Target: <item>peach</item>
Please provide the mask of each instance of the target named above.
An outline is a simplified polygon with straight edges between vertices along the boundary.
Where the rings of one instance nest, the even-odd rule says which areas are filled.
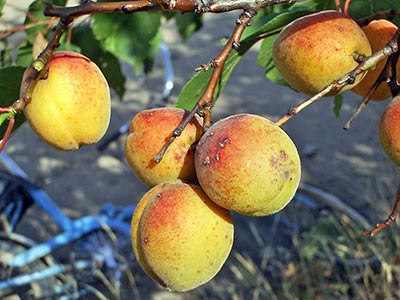
[[[233,244],[234,228],[230,212],[218,206],[208,198],[199,186],[178,181],[160,183],[148,191],[141,199],[134,213],[131,224],[132,240],[133,249],[139,263],[147,274],[157,282],[169,290],[178,291],[185,291],[193,289],[211,280],[219,271],[229,255]]]
[[[111,111],[110,100],[110,91],[106,80],[99,68],[88,58],[78,53],[67,51],[60,51],[53,54],[48,63],[48,75],[36,83],[32,92],[31,99],[24,108],[24,113],[31,127],[44,141],[60,150],[76,150],[83,145],[94,144],[103,136],[109,125]]]
[[[243,214],[253,216],[262,216],[271,214],[279,211],[289,203],[298,188],[301,172],[300,160],[296,147],[288,135],[278,126],[271,121],[260,116],[249,114],[237,114],[218,121],[210,127],[200,140],[197,146],[195,159],[197,176],[200,184],[210,199],[225,208]]]
[[[373,54],[378,51],[385,47],[387,43],[394,35],[398,30],[397,26],[388,20],[381,19],[379,20],[374,20],[367,25],[362,28],[370,42]],[[351,90],[354,92],[364,97],[366,96],[378,78],[384,67],[386,63],[387,59],[378,62],[374,70],[369,70],[363,80],[356,86]],[[385,82],[382,82],[378,88],[373,92],[369,99],[373,101],[381,101],[386,99],[391,96],[391,92],[388,86]],[[400,73],[400,62],[397,65],[397,72]]]
[[[381,117],[380,126],[380,138],[381,144],[383,148],[393,163],[400,167],[400,134],[399,136],[400,128],[400,96],[396,96],[389,104],[384,112]]]
[[[364,55],[367,56],[371,55],[371,48],[368,39],[363,31],[354,20],[344,14],[337,11],[328,10],[308,15],[297,19],[290,23],[282,30],[274,44],[273,51],[273,61],[283,77],[291,87],[299,91],[309,95],[315,95],[329,85],[335,80],[343,76],[354,69],[358,64],[354,56]],[[340,92],[351,88],[357,84],[364,75],[357,77],[355,83],[350,85],[346,85]],[[332,92],[329,94],[336,94]]]
[[[177,108],[169,107],[167,108],[159,108],[144,110],[135,115],[131,122],[128,136],[125,145],[125,157],[130,167],[139,179],[149,186],[153,186],[162,182],[175,179],[180,179],[192,182],[196,180],[196,176],[194,166],[194,145],[202,135],[202,127],[200,123],[196,118],[189,122],[179,137],[177,137],[167,150],[160,163],[155,163],[154,158],[172,134],[173,131],[179,124],[187,114],[185,110]]]

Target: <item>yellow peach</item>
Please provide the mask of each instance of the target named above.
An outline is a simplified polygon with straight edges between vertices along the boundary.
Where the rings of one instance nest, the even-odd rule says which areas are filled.
[[[173,131],[184,118],[187,114],[186,110],[170,107],[144,110],[135,115],[131,122],[128,136],[125,145],[125,156],[129,165],[138,178],[148,186],[152,186],[168,180],[180,179],[193,182],[196,178],[194,166],[194,145],[202,135],[202,127],[199,121],[195,118],[191,121],[187,125],[180,136],[175,139],[166,152],[161,162],[157,163],[153,160],[171,135]]]
[[[399,136],[400,128],[400,96],[397,96],[391,101],[384,112],[381,117],[380,126],[380,141],[383,148],[393,163],[400,167],[400,134]]]
[[[327,10],[308,15],[297,19],[289,24],[282,30],[274,44],[273,51],[273,61],[284,79],[295,89],[309,95],[315,95],[329,85],[335,80],[343,76],[354,69],[358,64],[354,56],[358,56],[363,55],[367,56],[371,55],[371,48],[368,39],[363,31],[354,20],[344,14],[337,11]],[[358,83],[364,75],[357,77],[355,83],[344,87],[340,92],[349,89]],[[336,94],[332,92],[329,94]]]
[[[208,198],[199,186],[176,181],[160,183],[148,191],[142,198],[134,213],[131,224],[132,230],[132,243],[134,251],[139,263],[150,277],[163,286],[170,290],[177,291],[185,291],[193,289],[207,282],[215,276],[225,262],[232,248],[234,231],[233,222],[229,211],[218,206]]]
[[[362,28],[370,42],[373,54],[374,53],[382,49],[394,35],[398,29],[396,25],[391,22],[387,20],[382,19],[380,20],[375,20],[371,21],[368,25]],[[351,90],[354,92],[364,97],[368,94],[369,91],[375,83],[383,69],[386,63],[387,59],[377,62],[375,69],[369,71],[361,82]],[[382,82],[378,88],[373,92],[369,99],[373,101],[381,101],[386,99],[391,96],[391,92],[388,86],[385,82]],[[400,73],[400,63],[397,63],[397,73]]]
[[[197,146],[195,159],[197,176],[200,184],[210,199],[225,208],[245,215],[258,216],[268,215],[279,211],[285,207],[293,197],[298,187],[301,173],[300,159],[295,145],[287,134],[278,126],[269,120],[260,116],[249,114],[237,114],[218,121],[210,127],[200,140]]]
[[[24,110],[25,116],[33,130],[47,143],[61,150],[76,150],[81,146],[95,143],[103,136],[109,125],[111,109],[110,104],[110,91],[106,80],[99,68],[88,58],[80,54],[67,51],[54,52],[48,63],[48,73],[46,78],[39,80],[34,87],[31,97]]]

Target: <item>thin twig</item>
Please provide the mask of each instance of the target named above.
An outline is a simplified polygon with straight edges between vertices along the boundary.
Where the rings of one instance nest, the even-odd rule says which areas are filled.
[[[8,119],[8,123],[7,128],[3,137],[0,142],[0,153],[3,150],[10,136],[15,123],[15,119],[14,116]]]
[[[342,12],[340,0],[335,0],[336,8],[336,9],[338,12]]]
[[[365,108],[369,102],[372,95],[378,88],[383,82],[388,83],[388,84],[392,91],[393,96],[399,94],[396,90],[397,84],[396,67],[399,53],[397,52],[390,56],[387,60],[384,67],[378,77],[374,84],[370,89],[367,94],[362,100],[356,110],[350,118],[346,123],[343,128],[347,130],[350,129],[351,125],[361,112]],[[398,32],[397,37],[399,38]],[[393,38],[395,39],[396,34]],[[399,40],[398,43],[399,45]]]
[[[351,0],[346,0],[344,4],[343,14],[344,13],[346,15],[348,15],[350,3],[351,3]]]
[[[399,186],[395,202],[391,212],[386,220],[382,223],[377,224],[376,227],[368,231],[362,233],[362,236],[372,236],[386,228],[395,222],[397,218],[399,212],[400,206],[400,183]]]
[[[48,24],[51,21],[47,20],[43,20],[45,21],[40,21],[23,25],[16,26],[2,30],[1,32],[0,30],[0,39],[4,39],[9,37],[14,34],[34,27]]]
[[[213,72],[205,90],[192,110],[173,132],[172,136],[168,140],[154,158],[155,163],[159,163],[162,159],[166,151],[175,139],[176,137],[180,136],[186,126],[200,110],[204,110],[203,112],[205,115],[203,127],[205,129],[209,127],[211,122],[211,108],[213,103],[216,87],[220,79],[226,60],[233,49],[237,49],[240,45],[240,39],[246,27],[250,25],[252,19],[255,15],[257,11],[244,11],[236,22],[236,26],[231,36],[220,53],[208,64],[201,67],[203,69],[211,67],[213,68]]]

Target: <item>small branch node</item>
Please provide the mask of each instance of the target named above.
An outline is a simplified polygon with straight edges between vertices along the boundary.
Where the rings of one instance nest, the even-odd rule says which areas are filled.
[[[240,47],[240,43],[235,41],[232,43],[232,48],[236,51],[238,51]]]

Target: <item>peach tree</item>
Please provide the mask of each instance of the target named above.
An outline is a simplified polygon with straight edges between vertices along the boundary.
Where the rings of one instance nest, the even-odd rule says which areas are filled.
[[[300,180],[300,163],[295,145],[280,127],[309,106],[325,96],[334,96],[335,113],[339,114],[343,100],[342,91],[350,89],[363,97],[359,106],[345,126],[347,130],[369,101],[393,99],[382,117],[381,137],[384,150],[398,167],[400,162],[399,109],[400,88],[397,73],[400,69],[399,50],[400,0],[204,0],[81,1],[71,5],[65,0],[36,1],[27,8],[24,23],[1,31],[0,82],[0,97],[1,151],[14,130],[26,120],[45,141],[64,150],[76,149],[85,144],[94,143],[103,136],[109,117],[109,86],[121,100],[124,96],[126,79],[122,69],[122,63],[150,73],[162,40],[160,28],[164,22],[174,22],[183,40],[188,40],[196,30],[201,30],[204,15],[238,11],[228,39],[214,57],[204,57],[205,64],[192,67],[196,72],[180,91],[175,109],[146,111],[132,121],[126,148],[127,159],[133,170],[151,189],[142,199],[132,220],[133,249],[144,270],[155,280],[170,289],[183,290],[191,289],[209,280],[223,264],[232,246],[233,232],[229,210],[249,215],[267,215],[280,211],[292,199]],[[232,117],[213,123],[212,110],[238,64],[255,43],[259,44],[257,65],[265,71],[266,80],[303,92],[306,96],[293,107],[283,109],[282,117],[274,121],[247,114]],[[100,81],[92,87],[76,76],[71,58],[81,57],[80,63],[97,74],[89,77]],[[201,270],[182,268],[177,257],[187,261],[191,259],[182,243],[200,245],[193,250],[199,262],[204,264]],[[400,204],[399,192],[392,212],[386,220],[363,235],[374,235],[395,221]],[[102,117],[94,137],[88,141],[81,137],[79,127],[94,126],[94,117]],[[71,135],[78,145],[70,148],[46,137],[49,130],[49,136]],[[183,210],[194,216],[192,223],[182,222],[179,213]],[[26,37],[22,43],[14,44],[12,36],[22,30]],[[47,120],[49,109],[57,101],[56,107],[54,124]],[[76,111],[82,109],[82,121],[66,113],[69,109]],[[215,234],[214,229],[220,233],[214,248],[206,246]],[[54,90],[64,89],[62,100],[53,100]],[[94,103],[84,105],[88,98],[103,102],[93,111]],[[175,257],[170,259],[160,250],[173,249]],[[166,132],[154,131],[154,124],[162,124]],[[64,132],[50,132],[70,125],[75,125]],[[5,10],[9,2],[0,0],[0,9]],[[55,63],[61,58],[66,60],[65,65]],[[80,103],[71,105],[73,97]],[[191,174],[182,178],[179,174]],[[203,218],[210,222],[199,222]]]

